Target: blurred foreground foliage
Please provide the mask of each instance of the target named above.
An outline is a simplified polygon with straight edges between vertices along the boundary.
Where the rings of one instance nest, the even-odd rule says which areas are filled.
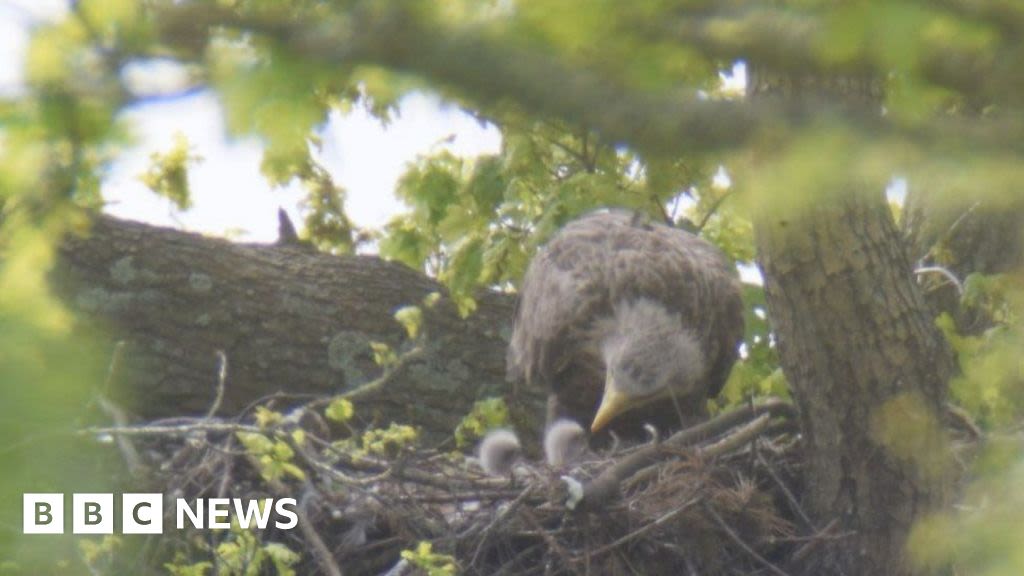
[[[80,451],[80,442],[31,440],[68,429],[101,384],[109,352],[54,299],[45,282],[60,237],[87,230],[85,214],[102,206],[104,169],[133,140],[121,114],[148,101],[213,90],[220,99],[232,135],[257,135],[265,145],[262,174],[277,186],[298,180],[307,188],[305,232],[321,249],[347,253],[372,237],[382,254],[439,277],[468,314],[479,288],[514,289],[535,249],[568,220],[595,207],[620,205],[698,233],[722,247],[739,265],[753,266],[753,217],[791,217],[823,190],[883,189],[897,176],[936,203],[967,199],[1019,211],[1024,169],[1020,151],[1024,141],[1024,5],[1000,0],[773,2],[531,0],[527,1],[314,0],[264,1],[81,0],[61,20],[36,27],[27,56],[25,88],[0,97],[0,413],[0,461],[9,473],[0,478],[0,513],[15,519],[24,491],[80,491],[92,480],[109,491],[108,477],[64,457]],[[467,159],[438,148],[408,167],[395,192],[410,207],[379,231],[357,231],[344,212],[345,192],[314,158],[328,114],[363,105],[386,123],[399,112],[402,96],[421,89],[434,91],[502,131],[500,153]],[[991,430],[1010,428],[1024,417],[1020,312],[1024,294],[1019,270],[996,277],[980,275],[965,280],[964,306],[982,307],[992,322],[983,334],[962,334],[947,316],[936,319],[957,351],[962,373],[952,384],[953,396]],[[929,523],[916,554],[928,563],[951,553],[978,574],[1024,573],[1019,530],[996,531],[993,526],[1024,526],[1024,512],[1008,487],[1020,482],[1021,454],[1010,451],[990,465],[976,489],[1008,503]],[[724,76],[740,61],[794,76],[871,76],[881,79],[885,115],[867,115],[809,97],[800,109],[750,104]],[[750,282],[744,286],[748,313],[744,353],[719,404],[785,391],[762,289]],[[143,180],[182,209],[190,204],[187,168],[196,158],[183,139],[158,156]],[[20,538],[0,530],[0,555],[32,573],[33,561]],[[174,68],[178,82],[170,87],[134,83],[128,71],[159,66]],[[414,441],[398,427],[387,437],[363,439],[367,451],[394,441]],[[436,564],[429,548],[411,553],[410,561]],[[262,446],[286,464],[280,448]],[[339,404],[336,417],[352,412]]]

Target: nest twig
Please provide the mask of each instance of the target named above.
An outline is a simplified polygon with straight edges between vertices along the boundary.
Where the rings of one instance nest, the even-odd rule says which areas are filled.
[[[415,561],[399,555],[427,540],[435,552],[450,555],[462,574],[673,574],[680,565],[699,574],[785,574],[787,562],[826,540],[844,537],[829,526],[819,529],[802,509],[799,461],[794,452],[793,407],[778,398],[750,404],[658,441],[585,455],[568,469],[555,470],[541,462],[519,461],[509,478],[488,477],[470,456],[408,445],[386,453],[368,453],[341,441],[358,431],[332,429],[318,414],[328,401],[314,398],[271,424],[259,425],[251,416],[217,417],[217,401],[204,416],[128,425],[122,413],[104,399],[104,412],[115,417],[113,426],[83,429],[82,434],[114,437],[138,481],[153,484],[142,488],[183,497],[298,498],[299,529],[286,532],[269,527],[259,532],[260,542],[281,542],[302,555],[302,574],[419,574]],[[258,460],[238,439],[253,433],[287,444],[293,452],[289,464],[301,473],[267,478]],[[159,565],[180,551],[182,539],[156,540],[146,548],[151,565]],[[356,394],[374,394],[390,380],[387,374]],[[226,358],[222,358],[217,397],[222,394]],[[277,399],[266,400],[272,409]]]
[[[132,439],[138,453],[149,456],[150,477],[166,493],[193,497],[300,497],[300,529],[284,534],[268,528],[261,536],[265,541],[282,541],[303,554],[304,573],[343,574],[382,574],[400,566],[399,552],[430,540],[436,551],[452,555],[463,573],[476,574],[594,574],[661,573],[668,566],[688,566],[702,574],[784,570],[777,563],[819,533],[805,516],[789,483],[798,476],[790,434],[781,426],[792,413],[783,401],[771,400],[730,412],[659,442],[618,449],[614,454],[590,454],[569,470],[553,470],[541,462],[519,462],[511,479],[489,477],[468,457],[421,448],[404,448],[392,454],[365,454],[339,448],[333,437],[303,427],[299,418],[267,428],[243,419],[223,420],[207,414],[200,418],[86,429],[82,433]],[[302,469],[304,481],[288,477],[267,481],[235,437],[239,432],[286,440],[294,450],[293,464]],[[770,442],[782,449],[753,450],[757,442]],[[583,488],[572,503],[569,486],[573,481]],[[294,429],[304,429],[303,442],[295,441]],[[407,560],[401,570],[417,573]]]

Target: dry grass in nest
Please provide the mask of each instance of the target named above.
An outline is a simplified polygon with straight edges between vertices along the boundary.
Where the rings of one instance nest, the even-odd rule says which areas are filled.
[[[816,538],[793,494],[799,493],[799,468],[789,424],[793,409],[784,402],[772,400],[756,406],[748,406],[660,441],[587,456],[568,470],[553,470],[544,463],[519,462],[509,478],[489,477],[465,455],[405,447],[385,456],[343,451],[331,445],[330,427],[305,414],[292,413],[281,422],[261,429],[242,418],[226,421],[210,417],[90,431],[115,435],[135,461],[136,481],[148,490],[184,497],[299,498],[300,529],[256,531],[261,542],[280,542],[301,554],[299,574],[421,574],[414,561],[401,559],[400,552],[430,541],[434,553],[450,555],[459,572],[467,574],[784,574],[786,560]],[[238,434],[258,434],[287,443],[295,453],[292,462],[302,475],[266,479],[252,453],[239,445]],[[144,561],[157,566],[179,551],[184,539],[154,540]],[[579,502],[570,497],[573,482],[581,489]]]

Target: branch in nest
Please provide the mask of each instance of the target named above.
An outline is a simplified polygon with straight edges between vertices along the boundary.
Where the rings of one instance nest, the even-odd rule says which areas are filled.
[[[94,400],[96,406],[108,416],[116,426],[122,427],[127,425],[128,418],[123,409],[108,398],[107,394],[115,377],[120,369],[125,343],[122,339],[116,343],[108,367],[107,375],[102,389],[98,391]],[[129,471],[134,475],[138,475],[143,468],[142,461],[136,448],[129,438],[122,436],[115,436],[114,440],[122,454]]]
[[[768,474],[783,495],[790,508],[804,524],[806,528],[814,532],[818,531],[815,524],[804,510],[795,496],[782,479],[768,460],[763,455],[759,449],[756,456],[757,461]]]
[[[647,533],[656,528],[665,524],[669,521],[699,502],[699,499],[695,498],[688,501],[636,530],[629,533],[610,543],[595,550],[590,553],[591,558],[602,555]]]
[[[661,460],[682,448],[686,448],[703,439],[710,438],[753,418],[750,422],[735,432],[713,444],[695,451],[700,455],[710,457],[719,456],[739,447],[768,430],[773,416],[795,414],[791,405],[778,399],[772,399],[764,403],[745,407],[719,416],[709,421],[679,432],[662,443],[646,446],[603,471],[597,478],[583,486],[583,495],[580,505],[589,508],[599,507],[613,498],[619,491],[621,484],[641,470]]]
[[[719,456],[739,448],[755,439],[755,438],[768,429],[771,422],[769,414],[763,413],[754,420],[736,431],[736,432],[705,448],[698,449],[698,453],[703,456],[710,457]]]
[[[335,560],[330,550],[316,530],[308,512],[310,501],[314,494],[311,487],[307,486],[297,510],[299,518],[299,527],[316,556],[317,560],[328,576],[343,576],[343,572]]]
[[[469,563],[470,566],[475,566],[487,540],[493,530],[507,518],[517,511],[524,501],[532,495],[533,491],[533,487],[528,487],[519,494],[516,499],[502,509],[488,525],[482,529],[479,542]]]
[[[354,389],[338,395],[324,398],[317,398],[306,404],[305,408],[312,409],[328,404],[337,398],[342,398],[352,401],[359,401],[371,399],[380,395],[394,379],[401,374],[413,363],[423,358],[425,352],[422,346],[416,346],[399,356],[397,362],[377,378]]]
[[[758,404],[750,404],[732,411],[721,414],[712,419],[676,433],[664,442],[679,447],[689,446],[711,437],[721,434],[730,429],[763,414],[767,413],[774,417],[795,418],[796,410],[790,403],[778,398],[770,398]]]
[[[355,389],[342,394],[341,397],[352,401],[363,400],[375,397],[397,376],[403,372],[410,364],[421,359],[424,355],[424,349],[420,346],[413,348],[399,357],[397,362],[392,367],[379,377]]]
[[[741,549],[759,564],[773,574],[777,576],[789,576],[788,574],[770,562],[758,553],[739,537],[711,506],[705,505],[705,511],[714,521],[725,534]]]

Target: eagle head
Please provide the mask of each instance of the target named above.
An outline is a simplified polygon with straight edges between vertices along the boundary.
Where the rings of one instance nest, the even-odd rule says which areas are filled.
[[[619,304],[605,329],[600,344],[601,354],[605,364],[605,380],[603,396],[591,426],[592,433],[599,431],[617,416],[630,409],[660,399],[672,397],[691,397],[699,390],[705,375],[705,362],[700,344],[696,336],[684,326],[678,315],[672,314],[659,303],[651,300],[640,299]]]

